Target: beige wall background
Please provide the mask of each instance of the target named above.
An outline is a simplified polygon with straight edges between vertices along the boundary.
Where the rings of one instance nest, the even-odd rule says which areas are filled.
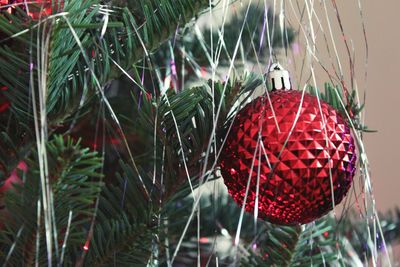
[[[371,175],[378,209],[384,211],[400,205],[400,164],[398,155],[400,151],[400,86],[398,85],[400,76],[400,52],[399,47],[400,37],[399,20],[400,0],[384,0],[378,1],[366,0],[363,6],[369,47],[368,78],[366,85],[367,94],[366,109],[366,124],[372,129],[378,129],[378,133],[365,134],[365,143],[371,166]],[[345,26],[352,32],[359,30],[359,17],[353,7],[347,8],[345,2],[358,2],[354,0],[350,1],[342,1],[340,6],[343,14]],[[361,38],[360,34],[356,34],[357,39]]]

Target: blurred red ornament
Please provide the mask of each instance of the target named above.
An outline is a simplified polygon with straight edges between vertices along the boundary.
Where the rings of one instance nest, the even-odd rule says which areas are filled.
[[[239,205],[245,204],[246,211],[253,212],[257,204],[259,217],[278,224],[289,225],[304,224],[321,217],[333,208],[332,195],[334,193],[334,203],[338,204],[349,190],[356,168],[356,153],[353,137],[347,124],[339,112],[326,103],[309,94],[293,90],[275,90],[267,96],[258,97],[241,110],[236,117],[229,134],[220,161],[222,174],[230,194]],[[280,80],[278,89],[289,82],[289,77],[287,81]],[[244,202],[248,181],[249,186],[246,204]],[[259,184],[258,203],[257,202],[257,184]],[[258,143],[259,137],[262,142]]]
[[[8,212],[5,206],[4,199],[4,194],[8,191],[13,189],[15,183],[16,184],[22,184],[22,180],[21,179],[18,175],[17,170],[22,170],[20,171],[27,172],[28,168],[25,162],[21,161],[17,166],[12,172],[10,176],[6,179],[2,186],[0,186],[0,218],[2,218],[2,220],[0,220],[0,230],[3,226],[3,223],[8,216]]]
[[[27,172],[28,169],[26,163],[22,161],[20,162],[19,162],[16,168],[12,171],[11,175],[7,178],[2,186],[0,186],[0,194],[13,188],[13,184],[18,184],[22,183],[22,182],[17,173],[17,170],[20,170],[24,172]]]
[[[3,111],[9,110],[7,109],[11,106],[10,105],[9,101],[4,101],[0,99],[0,113],[5,112]]]
[[[23,10],[34,20],[38,20],[42,17],[45,17],[56,13],[55,11],[63,7],[64,1],[52,0],[33,0],[29,1],[23,0],[0,0],[0,10],[4,12],[4,10],[10,13],[14,12],[17,6]]]
[[[2,86],[1,88],[0,86],[0,113],[4,112],[8,110],[10,106],[10,102],[6,99],[3,93],[3,91],[6,91],[7,89],[7,87],[6,86]]]

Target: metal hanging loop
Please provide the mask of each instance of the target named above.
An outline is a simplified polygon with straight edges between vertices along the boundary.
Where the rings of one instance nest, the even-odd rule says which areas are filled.
[[[273,63],[271,66],[267,75],[268,82],[272,85],[272,90],[290,90],[292,89],[289,72],[282,67],[279,63]]]

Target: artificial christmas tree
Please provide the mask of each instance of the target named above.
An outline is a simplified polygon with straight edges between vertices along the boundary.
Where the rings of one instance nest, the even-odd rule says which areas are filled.
[[[348,229],[329,216],[303,226],[279,226],[244,211],[244,205],[237,205],[219,182],[221,178],[220,158],[226,149],[226,139],[238,115],[257,90],[267,90],[268,84],[260,73],[231,74],[236,65],[245,68],[248,61],[255,61],[260,70],[276,59],[278,47],[287,52],[296,36],[293,29],[285,25],[283,6],[278,17],[263,3],[248,5],[240,15],[221,26],[202,31],[195,22],[195,18],[220,9],[227,15],[231,3],[220,3],[207,0],[130,0],[100,1],[53,0],[49,1],[0,1],[0,183],[2,212],[0,232],[0,263],[5,266],[263,266],[353,265],[372,259],[377,262],[376,243],[392,234],[394,228],[398,228],[398,219],[389,220],[372,238],[353,224]],[[350,126],[359,147],[359,133],[365,129],[359,116],[361,108],[353,90],[349,93],[342,82],[340,87],[327,84],[325,94],[310,86],[309,92],[330,105],[329,112],[340,122],[348,121],[342,133],[348,144],[348,157],[355,152],[349,136]],[[219,73],[220,69],[228,69],[228,75]],[[207,75],[214,78],[208,81],[202,78]],[[354,164],[355,156],[346,162]],[[10,183],[11,176],[17,183]],[[245,72],[236,68],[236,73]]]

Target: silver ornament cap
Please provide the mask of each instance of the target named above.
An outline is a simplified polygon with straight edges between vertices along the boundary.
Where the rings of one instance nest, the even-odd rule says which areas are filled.
[[[268,82],[272,85],[272,89],[275,90],[290,90],[292,89],[291,85],[289,72],[282,67],[279,63],[273,63],[269,69],[269,71],[267,74]]]

